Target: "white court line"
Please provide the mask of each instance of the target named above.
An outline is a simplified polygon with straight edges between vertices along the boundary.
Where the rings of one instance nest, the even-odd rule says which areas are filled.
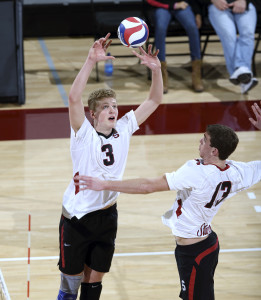
[[[248,198],[251,199],[256,199],[256,196],[254,192],[247,192]]]
[[[2,291],[5,297],[5,299],[10,300],[11,300],[7,287],[5,283],[5,282],[1,269],[0,270],[0,283],[2,287]]]
[[[117,253],[113,255],[116,257],[124,257],[139,256],[168,255],[173,255],[174,253],[174,249],[173,251],[155,252],[148,252],[128,253]],[[243,252],[256,252],[261,251],[261,248],[241,248],[239,249],[222,249],[221,248],[220,253],[224,253]],[[60,258],[57,256],[44,256],[42,257],[30,257],[31,261],[46,260],[56,260]],[[29,259],[26,257],[21,257],[19,258],[0,258],[0,262],[23,261],[27,261]]]
[[[261,212],[261,206],[254,206],[256,212]]]

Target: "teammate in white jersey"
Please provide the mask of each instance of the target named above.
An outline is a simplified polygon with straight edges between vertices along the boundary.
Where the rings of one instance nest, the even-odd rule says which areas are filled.
[[[171,209],[165,213],[162,219],[163,223],[171,228],[172,232],[176,239],[175,255],[180,278],[181,287],[180,298],[188,300],[214,300],[214,272],[218,262],[219,244],[217,236],[211,226],[211,221],[218,211],[223,202],[237,193],[252,186],[261,180],[261,161],[239,162],[226,159],[236,149],[238,142],[238,137],[232,129],[223,125],[216,124],[207,126],[206,131],[200,141],[199,150],[200,159],[190,160],[175,172],[165,174],[159,178],[149,179],[144,178],[120,181],[103,181],[97,178],[82,176],[76,177],[80,181],[76,186],[83,190],[90,189],[99,191],[106,190],[137,194],[144,194],[162,191],[177,190],[177,197]]]
[[[117,216],[116,200],[119,193],[108,191],[80,191],[78,187],[74,185],[77,180],[76,176],[86,174],[109,180],[121,180],[125,169],[131,136],[139,127],[156,109],[162,101],[163,87],[160,63],[157,57],[158,51],[151,53],[152,45],[149,45],[148,54],[140,47],[140,54],[133,52],[140,60],[142,64],[146,65],[152,72],[152,80],[148,98],[134,111],[130,111],[117,121],[118,111],[115,92],[110,89],[100,89],[91,93],[88,100],[90,115],[93,121],[93,127],[85,116],[84,105],[82,101],[82,95],[92,70],[97,62],[115,58],[111,56],[106,56],[106,51],[111,42],[109,35],[96,41],[90,49],[87,59],[74,81],[69,94],[69,116],[71,128],[71,154],[73,169],[73,177],[64,194],[62,213],[59,229],[60,237],[60,251],[59,268],[61,272],[61,283],[57,300],[67,299],[75,300],[80,286],[81,290],[80,300],[99,300],[102,288],[102,279],[105,273],[109,271],[114,251],[117,228]]]

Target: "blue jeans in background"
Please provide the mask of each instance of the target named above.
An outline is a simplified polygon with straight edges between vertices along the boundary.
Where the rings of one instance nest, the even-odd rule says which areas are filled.
[[[256,29],[257,17],[256,10],[253,4],[250,2],[248,9],[243,13],[235,14],[229,9],[222,11],[218,9],[212,4],[208,6],[209,19],[221,41],[224,53],[226,64],[227,69],[230,75],[231,76],[236,69],[243,66],[251,70],[252,58],[254,49],[255,27]],[[239,34],[237,37],[237,29]]]
[[[198,29],[196,25],[195,16],[190,6],[189,5],[186,9],[182,10],[182,9],[170,11],[166,9],[160,8],[155,9],[154,22],[155,20],[155,43],[156,49],[159,49],[158,57],[160,61],[165,61],[166,51],[165,41],[168,27],[170,21],[173,18],[177,20],[185,30],[189,38],[190,55],[192,60],[201,59],[200,38]]]

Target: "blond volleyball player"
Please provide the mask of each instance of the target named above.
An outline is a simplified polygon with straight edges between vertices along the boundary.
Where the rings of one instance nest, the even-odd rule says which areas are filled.
[[[131,110],[118,120],[118,109],[115,91],[108,89],[102,89],[94,91],[89,96],[88,103],[90,114],[93,121],[93,127],[86,117],[82,100],[82,95],[92,70],[98,62],[115,58],[111,56],[106,56],[106,52],[111,42],[109,33],[107,36],[96,41],[90,49],[88,56],[72,85],[69,96],[69,116],[71,128],[71,154],[73,169],[73,177],[64,194],[62,212],[59,229],[60,237],[60,251],[59,268],[61,272],[61,282],[57,300],[68,299],[73,300],[77,298],[78,290],[81,284],[80,300],[99,300],[102,288],[102,280],[105,273],[109,272],[114,251],[117,228],[117,212],[116,201],[119,193],[110,191],[92,191],[88,190],[82,191],[74,185],[77,181],[76,176],[84,174],[95,176],[108,180],[121,180],[125,169],[131,136],[139,127],[157,108],[162,101],[163,87],[160,62],[157,57],[158,51],[153,54],[149,45],[148,54],[140,47],[140,54],[133,51],[140,61],[152,71],[152,80],[150,90],[147,98],[135,111]]]

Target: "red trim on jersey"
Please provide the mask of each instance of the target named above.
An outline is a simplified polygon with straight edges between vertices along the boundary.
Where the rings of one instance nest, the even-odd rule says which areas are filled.
[[[202,161],[199,159],[195,159],[195,160],[197,163],[197,165],[201,165],[199,164],[206,165],[213,165],[217,167],[220,171],[224,171],[230,168],[230,165],[226,164],[225,168],[223,168],[223,169],[218,166],[215,164],[204,164],[204,163],[203,159]]]
[[[224,167],[223,169],[218,166],[214,164],[212,165],[216,166],[220,171],[224,171],[230,168],[230,167],[227,163],[226,165],[225,169]]]
[[[196,275],[196,268],[193,266],[190,278],[189,285],[189,300],[193,300],[194,294],[194,290]],[[218,237],[217,240],[215,244],[211,247],[204,251],[196,257],[195,262],[196,262],[198,266],[203,258],[216,250],[218,246]]]
[[[73,179],[75,183],[79,183],[79,180],[76,180],[75,177],[78,176],[79,176],[79,172],[76,172],[73,178]],[[75,195],[79,193],[80,189],[80,186],[75,186]]]
[[[65,268],[65,264],[64,251],[64,225],[62,225],[61,232],[61,243],[60,241],[61,247],[61,253],[62,267]],[[63,215],[62,218],[64,219]]]

